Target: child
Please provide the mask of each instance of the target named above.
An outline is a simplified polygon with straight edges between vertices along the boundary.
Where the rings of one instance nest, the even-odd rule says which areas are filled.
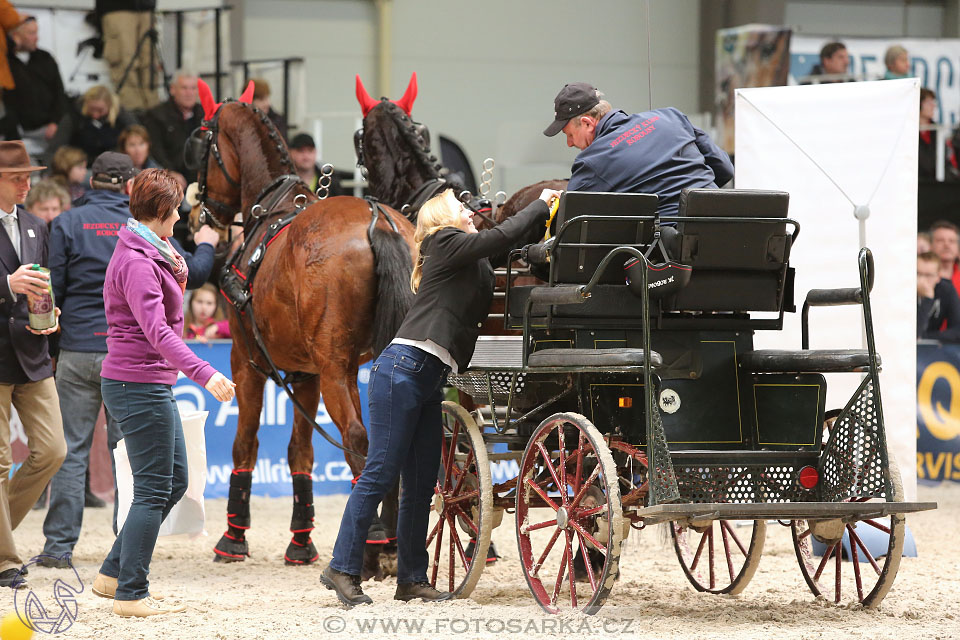
[[[231,338],[228,321],[223,319],[223,315],[218,305],[218,290],[210,283],[206,283],[192,293],[184,324],[184,338],[193,338],[205,343],[208,339]]]
[[[71,202],[83,195],[89,188],[87,176],[87,156],[85,152],[75,147],[63,146],[58,149],[53,156],[51,174],[52,179],[69,192]]]

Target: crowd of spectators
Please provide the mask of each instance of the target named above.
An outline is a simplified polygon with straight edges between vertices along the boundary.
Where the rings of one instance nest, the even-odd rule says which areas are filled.
[[[960,342],[960,249],[960,227],[949,221],[942,220],[934,223],[929,230],[919,232],[917,238],[917,338],[938,340],[942,342]]]

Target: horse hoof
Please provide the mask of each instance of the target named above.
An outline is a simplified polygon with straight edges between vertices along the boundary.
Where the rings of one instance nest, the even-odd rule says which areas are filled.
[[[397,548],[395,544],[390,544],[383,548],[379,556],[379,564],[382,571],[385,576],[397,577]]]
[[[378,582],[384,580],[385,576],[379,561],[382,545],[375,545],[367,544],[364,550],[363,563],[361,573],[361,581],[366,581],[372,579]]]
[[[236,540],[224,534],[218,542],[214,549],[215,553],[214,561],[223,563],[240,562],[244,561],[249,555],[248,544],[246,540]]]
[[[284,558],[285,565],[292,566],[300,566],[312,564],[318,559],[319,554],[314,544],[308,539],[306,545],[301,545],[292,540],[285,551]]]

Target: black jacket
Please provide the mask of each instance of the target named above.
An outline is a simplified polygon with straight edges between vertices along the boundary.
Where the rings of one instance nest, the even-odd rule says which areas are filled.
[[[426,238],[421,245],[421,253],[424,258],[420,286],[412,307],[407,314],[396,337],[421,341],[430,340],[445,348],[457,363],[460,372],[466,369],[473,354],[481,325],[487,316],[493,296],[494,274],[488,257],[506,251],[521,242],[529,228],[536,223],[544,224],[548,214],[548,207],[543,201],[538,200],[496,227],[472,235],[453,227],[443,228]]]
[[[199,104],[195,104],[193,116],[189,120],[184,120],[179,109],[171,99],[152,108],[143,115],[143,123],[149,132],[151,144],[151,154],[162,167],[180,172],[191,182],[196,181],[196,172],[188,170],[185,166],[183,156],[185,143],[192,132],[201,125],[203,118],[203,110]]]
[[[27,63],[22,62],[11,46],[8,50],[8,60],[16,88],[4,93],[3,102],[8,109],[14,112],[16,120],[24,130],[33,130],[51,123],[58,123],[68,110],[68,103],[57,62],[49,52],[39,49],[31,53]]]
[[[95,10],[98,16],[115,11],[150,11],[156,9],[156,0],[96,0],[95,5]]]
[[[42,380],[53,375],[52,366],[49,354],[47,337],[34,335],[27,330],[28,319],[27,294],[18,294],[14,303],[7,282],[7,276],[17,270],[21,264],[37,263],[46,266],[48,251],[48,230],[44,222],[28,213],[18,206],[17,213],[20,233],[21,255],[19,261],[6,230],[0,228],[0,307],[4,315],[0,324],[0,383],[21,384]]]
[[[120,108],[113,126],[106,120],[95,120],[82,114],[81,106],[78,102],[74,108],[69,109],[59,123],[57,133],[51,141],[47,164],[52,164],[52,157],[56,150],[65,145],[77,147],[86,153],[88,168],[102,152],[116,150],[119,137],[123,130],[132,125],[137,124],[135,117],[125,109]]]
[[[918,298],[917,338],[932,339],[944,342],[960,342],[960,298],[955,287],[949,279],[941,279],[935,287],[934,298]],[[947,326],[941,329],[945,321]]]

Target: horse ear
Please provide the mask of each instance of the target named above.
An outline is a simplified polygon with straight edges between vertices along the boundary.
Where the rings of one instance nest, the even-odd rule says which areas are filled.
[[[250,80],[246,88],[237,101],[247,104],[251,104],[252,102],[255,86],[253,80]]]
[[[407,88],[402,98],[398,101],[394,101],[396,105],[400,107],[410,117],[413,104],[417,96],[417,81],[416,72],[413,72]]]
[[[356,76],[356,96],[361,107],[362,113],[364,117],[379,103],[370,97],[361,80],[361,79],[358,73]]]
[[[200,101],[204,114],[204,119],[209,120],[213,117],[219,105],[215,101],[210,88],[204,80],[198,78],[197,82]]]

